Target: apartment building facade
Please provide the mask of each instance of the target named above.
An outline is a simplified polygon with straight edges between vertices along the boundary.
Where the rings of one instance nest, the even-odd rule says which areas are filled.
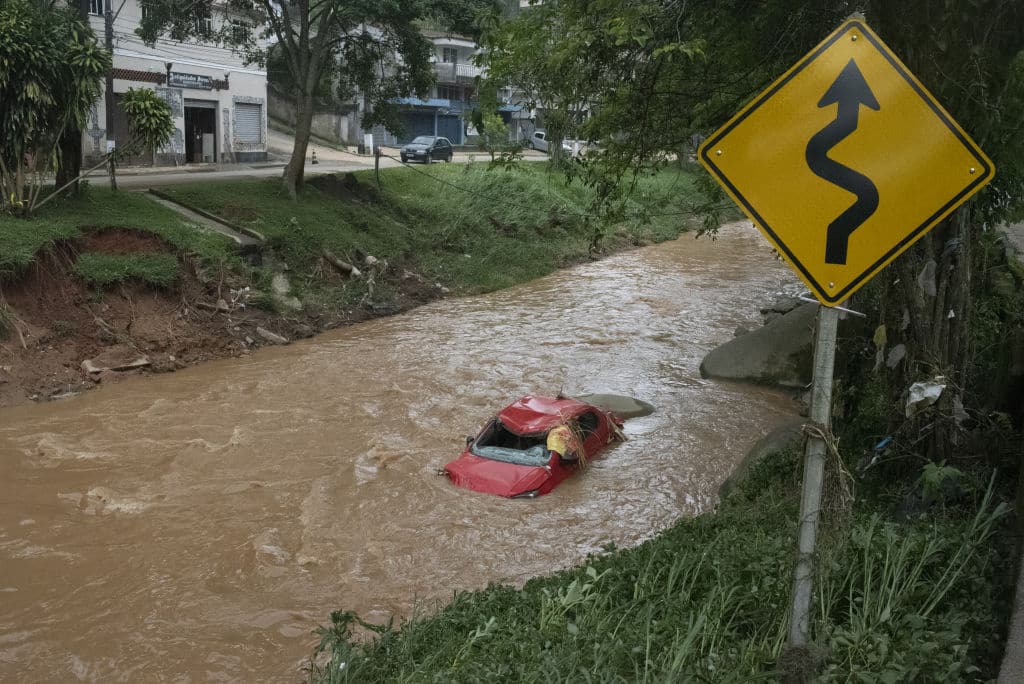
[[[128,122],[118,103],[121,96],[131,88],[151,88],[170,105],[175,126],[174,136],[165,147],[126,159],[126,163],[166,165],[178,165],[208,162],[233,163],[265,161],[267,157],[267,78],[265,70],[245,65],[241,58],[228,48],[196,42],[159,41],[154,47],[147,47],[135,33],[142,18],[142,8],[137,0],[89,0],[90,25],[102,40],[105,35],[108,12],[111,26],[113,73],[112,117],[108,118],[106,92],[102,93],[90,113],[83,139],[83,157],[87,160],[96,159],[128,138]],[[217,18],[204,21],[222,21]]]
[[[397,102],[404,107],[401,116],[405,131],[399,136],[391,135],[379,127],[373,130],[375,144],[403,144],[420,135],[434,135],[448,137],[454,145],[472,144],[475,133],[471,123],[471,113],[477,105],[477,79],[485,74],[483,69],[473,62],[480,48],[471,38],[438,31],[424,30],[422,34],[433,43],[432,63],[436,81],[428,98],[403,98]],[[522,135],[519,117],[524,115],[523,108],[506,97],[505,102],[499,105],[499,113],[510,127],[510,137],[514,139]]]

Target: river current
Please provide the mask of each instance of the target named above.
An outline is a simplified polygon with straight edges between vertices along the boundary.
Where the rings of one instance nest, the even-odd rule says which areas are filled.
[[[317,639],[312,631],[339,608],[379,623],[494,582],[520,584],[530,577],[577,564],[606,545],[634,546],[678,519],[712,509],[718,487],[755,441],[796,412],[790,396],[770,389],[703,379],[697,370],[702,356],[741,326],[759,325],[758,307],[778,293],[799,290],[790,272],[749,224],[726,225],[717,241],[688,237],[581,265],[499,293],[436,302],[404,314],[338,330],[285,347],[265,348],[249,357],[216,361],[169,375],[134,378],[68,401],[0,410],[0,681],[297,681]],[[522,394],[603,392],[632,395],[656,405],[655,414],[626,422],[627,442],[616,444],[549,495],[533,500],[508,500],[455,488],[436,472],[492,414]]]

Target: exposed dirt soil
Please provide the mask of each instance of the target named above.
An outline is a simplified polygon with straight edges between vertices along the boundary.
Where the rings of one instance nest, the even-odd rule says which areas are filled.
[[[80,243],[80,252],[101,252],[118,255],[134,253],[150,253],[171,251],[170,246],[165,243],[157,235],[115,228],[105,228],[89,232]]]
[[[290,340],[310,336],[323,330],[407,309],[442,295],[443,291],[414,273],[377,268],[366,273],[396,295],[386,304],[366,302],[359,306],[334,311],[311,306],[301,312],[275,313],[251,305],[257,294],[233,274],[212,274],[189,258],[180,256],[182,274],[173,290],[160,290],[139,282],[125,282],[101,292],[89,288],[72,270],[77,254],[88,251],[116,254],[174,251],[155,236],[124,229],[102,229],[40,255],[32,267],[15,280],[0,284],[0,408],[29,400],[41,401],[71,396],[101,383],[111,383],[130,373],[168,372],[213,358],[244,355],[269,342],[257,331],[259,327]],[[120,353],[149,361],[147,366],[129,371],[85,372],[83,361]],[[341,278],[327,267],[322,274],[327,281]]]

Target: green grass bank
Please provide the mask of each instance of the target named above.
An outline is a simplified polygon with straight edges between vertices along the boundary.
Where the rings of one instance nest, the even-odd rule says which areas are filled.
[[[156,204],[140,193],[124,192],[113,193],[108,188],[87,187],[79,197],[52,202],[36,217],[26,219],[0,214],[0,281],[13,281],[34,263],[40,255],[63,243],[77,241],[89,234],[108,228],[125,228],[158,238],[177,251],[194,255],[211,262],[232,260],[230,242],[222,236],[201,231],[184,221],[176,213]]]
[[[590,244],[597,231],[603,235],[597,253],[674,238],[688,227],[687,205],[697,197],[692,175],[686,171],[667,171],[640,180],[635,197],[628,203],[626,220],[607,227],[589,214],[590,191],[577,183],[571,185],[539,164],[524,164],[512,170],[488,169],[485,163],[382,170],[379,190],[370,171],[344,176],[312,177],[299,203],[289,200],[276,179],[182,185],[164,189],[170,196],[266,235],[271,270],[283,262],[289,270],[306,278],[306,286],[313,288],[314,263],[326,250],[362,268],[359,256],[371,255],[395,268],[409,268],[460,293],[488,291],[531,279],[595,253]],[[210,263],[226,263],[236,269],[228,239],[201,231],[138,192],[112,192],[102,187],[90,187],[80,197],[54,202],[30,220],[0,215],[0,278],[12,279],[32,263],[38,254],[61,242],[78,239],[88,232],[112,227],[125,228],[155,235],[182,253],[193,254]],[[249,275],[260,277],[259,267]]]
[[[934,682],[987,681],[997,673],[1008,607],[1005,598],[1012,589],[1012,545],[996,532],[1007,523],[1006,506],[981,473],[967,496],[955,502],[940,502],[911,516],[897,515],[891,502],[877,497],[857,503],[850,512],[830,515],[822,531],[813,618],[815,643],[807,653],[784,652],[798,508],[798,457],[792,452],[779,452],[754,467],[748,477],[721,502],[717,513],[686,519],[641,546],[592,557],[582,567],[529,581],[521,590],[500,585],[458,595],[435,613],[429,609],[396,626],[367,625],[345,610],[332,613],[332,624],[322,630],[321,650],[310,679],[322,682],[747,682],[791,681]]]
[[[166,189],[168,195],[265,235],[270,250],[294,272],[305,277],[304,288],[317,290],[313,268],[325,250],[362,269],[367,255],[386,261],[393,271],[411,270],[460,294],[494,290],[541,276],[565,265],[588,258],[595,233],[602,232],[599,253],[673,238],[688,227],[687,203],[696,198],[693,175],[686,171],[668,171],[642,179],[627,209],[629,219],[610,226],[603,225],[588,212],[592,193],[578,183],[570,184],[541,164],[523,164],[511,170],[489,168],[482,163],[389,169],[382,171],[380,188],[369,171],[310,179],[300,203],[289,202],[277,179],[236,183],[183,185]]]

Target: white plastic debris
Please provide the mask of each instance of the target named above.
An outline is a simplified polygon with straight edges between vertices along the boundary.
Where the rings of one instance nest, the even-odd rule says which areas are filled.
[[[890,369],[895,368],[898,363],[906,357],[906,346],[900,343],[891,349],[886,360],[886,366]]]
[[[969,419],[969,415],[965,409],[961,397],[958,395],[953,397],[953,416],[957,427],[961,427],[965,421]]]
[[[932,380],[916,382],[911,385],[908,391],[908,398],[905,410],[906,417],[910,418],[920,411],[936,403],[946,386],[946,379],[942,376],[935,376]]]

